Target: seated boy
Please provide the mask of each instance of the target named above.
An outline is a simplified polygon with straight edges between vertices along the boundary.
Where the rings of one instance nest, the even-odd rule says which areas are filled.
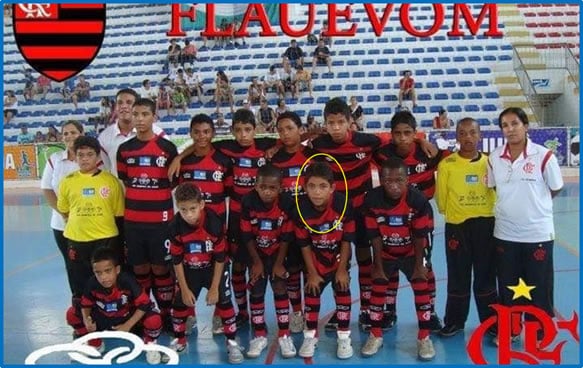
[[[345,208],[345,193],[334,193],[335,188],[333,171],[326,162],[313,162],[307,168],[305,174],[305,189],[307,196],[298,198],[300,215],[295,222],[295,230],[296,242],[301,248],[308,276],[305,285],[305,307],[306,327],[304,331],[304,340],[299,352],[300,356],[306,358],[312,357],[318,342],[318,319],[321,295],[327,284],[332,283],[336,305],[336,316],[338,321],[337,336],[337,355],[339,359],[349,359],[353,354],[349,329],[351,305],[351,295],[349,285],[349,261],[351,257],[350,243],[354,241],[355,225],[350,204],[349,203],[342,217],[342,213]]]
[[[162,321],[160,315],[153,310],[153,305],[149,298],[140,286],[133,275],[121,271],[117,253],[108,247],[100,247],[93,254],[91,260],[94,276],[89,279],[84,293],[81,300],[81,316],[76,308],[70,307],[66,313],[67,323],[74,328],[74,336],[79,337],[95,331],[114,330],[128,332],[134,332],[139,327],[143,327],[143,338],[145,343],[156,343],[162,327]],[[160,351],[147,351],[146,356],[148,364],[159,364],[161,360]],[[104,342],[100,339],[89,340],[90,345],[96,347],[100,352],[104,351]]]
[[[415,306],[419,329],[417,341],[418,359],[423,360],[432,360],[436,353],[429,338],[430,318],[430,295],[428,290],[425,251],[427,245],[427,235],[433,230],[433,217],[431,205],[421,192],[407,184],[407,167],[401,159],[390,157],[381,165],[380,180],[381,186],[369,191],[365,196],[364,208],[367,237],[371,241],[373,248],[373,269],[371,275],[373,282],[370,310],[371,334],[361,351],[363,356],[371,356],[377,353],[383,342],[382,332],[383,312],[387,290],[389,286],[388,276],[399,270],[405,274],[413,290]]]
[[[259,168],[254,190],[242,198],[242,209],[241,222],[242,242],[247,246],[250,257],[250,293],[251,321],[254,332],[254,337],[251,341],[247,356],[256,359],[268,345],[265,321],[265,293],[268,279],[270,281],[274,297],[275,310],[279,329],[278,340],[282,355],[285,359],[293,357],[297,354],[289,330],[289,302],[286,279],[288,275],[284,266],[287,249],[293,228],[287,215],[295,210],[291,197],[286,195],[280,196],[282,177],[281,170],[272,165],[268,164]]]
[[[229,272],[225,265],[226,242],[223,223],[217,214],[210,210],[205,208],[205,202],[198,187],[192,183],[184,183],[177,186],[174,197],[179,212],[170,223],[170,252],[173,258],[174,268],[179,289],[176,294],[171,313],[173,320],[173,326],[176,339],[171,343],[171,347],[178,352],[184,351],[186,347],[185,331],[186,327],[186,320],[189,315],[188,308],[194,308],[197,299],[203,287],[208,290],[206,301],[207,305],[217,305],[223,324],[224,334],[227,340],[228,361],[232,364],[240,364],[243,360],[242,349],[235,340],[236,331],[235,314],[231,298]]]

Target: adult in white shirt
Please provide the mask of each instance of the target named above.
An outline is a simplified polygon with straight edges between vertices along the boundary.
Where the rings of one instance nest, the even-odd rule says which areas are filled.
[[[42,175],[41,183],[41,187],[44,196],[48,204],[53,210],[50,225],[53,230],[55,241],[63,257],[67,273],[67,276],[71,292],[73,292],[73,288],[71,282],[72,277],[69,258],[68,257],[68,244],[67,240],[64,236],[65,221],[62,214],[57,210],[57,194],[59,185],[62,179],[71,173],[79,170],[73,146],[75,139],[84,133],[83,125],[77,121],[69,120],[64,123],[62,127],[62,137],[66,150],[53,153],[48,159]]]
[[[275,89],[278,94],[281,98],[284,98],[284,89],[282,81],[280,76],[276,69],[275,65],[271,65],[268,73],[263,78],[263,96],[267,96],[268,89],[272,88]]]
[[[488,186],[496,188],[495,222],[494,235],[497,249],[496,256],[500,302],[504,305],[512,305],[514,293],[508,286],[518,286],[520,277],[526,285],[535,287],[530,292],[532,301],[522,298],[516,301],[522,304],[526,302],[543,310],[550,316],[554,316],[553,305],[553,245],[555,236],[552,200],[564,186],[558,161],[552,151],[531,141],[527,136],[529,122],[526,114],[521,108],[507,108],[499,115],[499,125],[508,143],[495,149],[489,157],[488,174]],[[533,316],[526,315],[526,320]],[[513,340],[519,339],[514,335]]]
[[[141,97],[132,89],[127,88],[119,91],[116,95],[116,110],[118,119],[115,124],[110,125],[99,135],[98,139],[102,149],[101,156],[103,163],[103,167],[117,177],[117,165],[116,158],[118,149],[121,144],[136,136],[136,132],[133,121],[132,111],[132,107],[135,101]],[[161,136],[165,135],[164,130],[154,124],[153,129],[154,133]]]
[[[151,86],[151,83],[149,79],[144,79],[142,85],[143,86],[139,91],[139,93],[142,98],[147,98],[155,102],[158,96],[158,88],[156,87]]]

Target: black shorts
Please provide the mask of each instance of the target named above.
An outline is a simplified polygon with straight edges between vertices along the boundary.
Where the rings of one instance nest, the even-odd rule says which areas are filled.
[[[162,265],[167,265],[171,260],[171,256],[169,251],[170,247],[170,240],[168,224],[161,224],[154,227],[147,227],[138,225],[130,224],[126,222],[124,228],[124,233],[128,251],[127,258],[130,265],[135,266],[147,264]]]
[[[291,270],[289,269],[295,270],[304,268],[304,261],[301,249],[295,242],[288,243],[288,250],[284,265],[286,269]]]
[[[359,248],[370,249],[372,245],[367,237],[366,225],[365,224],[364,215],[360,209],[354,209],[355,217],[355,243],[354,241],[355,248]]]
[[[229,254],[231,259],[235,262],[239,263],[248,264],[250,259],[246,244],[243,244],[241,233],[240,224],[240,213],[229,213],[228,239],[229,241]]]
[[[68,239],[67,250],[68,264],[70,268],[71,276],[70,282],[73,289],[73,296],[80,298],[85,289],[87,282],[93,275],[93,270],[91,260],[92,254],[97,248],[108,247],[114,250],[117,249],[118,238],[116,237],[84,242],[78,242]]]
[[[317,65],[327,65],[327,63],[328,57],[319,57],[315,58],[317,59]]]
[[[210,289],[214,272],[214,268],[210,267],[202,269],[189,269],[185,267],[184,272],[187,285],[194,295],[197,301],[202,288]],[[219,304],[224,304],[231,301],[231,282],[228,264],[225,263],[219,286]],[[179,289],[175,294],[174,307],[185,307]]]
[[[391,275],[400,271],[404,273],[408,281],[411,282],[411,278],[413,274],[415,267],[415,263],[416,261],[414,256],[407,257],[400,257],[394,260],[383,260],[383,271],[388,278]]]

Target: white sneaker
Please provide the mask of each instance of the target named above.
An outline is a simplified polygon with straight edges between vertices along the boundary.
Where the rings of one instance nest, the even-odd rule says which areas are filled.
[[[194,316],[188,316],[186,320],[185,335],[191,335],[193,330],[195,327],[197,323],[196,317]]]
[[[301,311],[297,311],[299,312],[293,312],[291,316],[289,327],[291,332],[294,333],[299,333],[303,331],[304,330],[305,320],[304,322],[304,317]]]
[[[278,338],[278,341],[280,348],[281,353],[283,358],[291,358],[296,356],[296,349],[290,336],[283,336]]]
[[[186,350],[187,344],[182,344],[178,343],[178,339],[176,338],[170,342],[169,347],[171,349],[175,351],[180,354]],[[170,358],[168,355],[164,354],[162,355],[161,356],[161,362],[164,363],[168,363],[168,362]]]
[[[250,358],[256,358],[260,356],[262,352],[267,346],[267,338],[263,336],[258,336],[250,341],[250,345],[246,355]]]
[[[161,353],[158,351],[147,351],[146,354],[146,360],[148,364],[152,365],[156,365],[161,363]],[[147,345],[154,344],[152,343],[148,343]]]
[[[417,341],[418,358],[421,360],[426,361],[432,360],[434,358],[436,354],[434,349],[433,344],[429,337],[425,338]]]
[[[243,353],[242,354],[243,348],[234,340],[228,340],[227,342],[227,346],[228,360],[230,364],[239,364],[243,362],[244,358]]]
[[[217,316],[214,316],[212,322],[212,331],[213,335],[219,335],[224,333],[222,321],[221,317]]]
[[[348,359],[352,357],[353,355],[353,349],[351,343],[351,339],[350,337],[347,337],[343,338],[338,338],[337,341],[337,357],[340,359]]]
[[[316,348],[318,343],[318,338],[314,337],[304,337],[304,340],[300,348],[299,352],[299,356],[305,358],[309,358],[313,357]]]
[[[383,346],[383,338],[381,337],[376,337],[372,335],[370,335],[363,347],[361,349],[361,354],[366,357],[368,357],[372,356],[377,353],[379,349]]]

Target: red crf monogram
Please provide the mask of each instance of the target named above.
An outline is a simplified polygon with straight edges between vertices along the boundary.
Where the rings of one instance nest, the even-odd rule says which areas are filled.
[[[530,364],[539,364],[543,361],[551,361],[555,364],[561,364],[561,352],[567,341],[561,341],[553,347],[551,346],[558,334],[559,330],[566,330],[578,344],[579,343],[578,322],[578,315],[574,312],[571,320],[555,321],[543,310],[534,306],[505,306],[497,304],[490,306],[496,311],[496,315],[489,318],[480,325],[472,335],[467,346],[467,353],[474,364],[489,364],[484,357],[482,349],[482,341],[488,330],[497,323],[498,327],[498,364],[511,364],[514,359]],[[521,318],[523,314],[528,318],[524,324],[524,351],[516,351],[512,349],[511,337],[520,333],[521,327]],[[540,340],[536,336],[540,330],[543,334]]]
[[[535,166],[533,163],[529,162],[527,162],[524,166],[523,168],[524,172],[528,174],[532,174]]]

